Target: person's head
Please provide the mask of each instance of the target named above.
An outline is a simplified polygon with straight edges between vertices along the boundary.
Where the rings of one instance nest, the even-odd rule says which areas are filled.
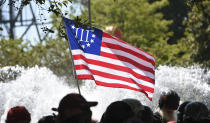
[[[196,102],[191,102],[186,105],[184,110],[183,121],[184,123],[188,121],[195,122],[197,122],[204,119],[208,119],[208,109],[206,105],[200,102],[194,101]]]
[[[179,105],[180,98],[176,92],[171,90],[172,91],[167,92],[163,92],[160,97],[159,100],[159,108],[162,110],[164,110],[168,112],[169,113],[172,111],[177,110],[177,109]]]
[[[27,109],[23,106],[18,106],[11,108],[8,112],[6,120],[6,123],[30,123],[31,119],[31,116]]]
[[[91,113],[90,107],[95,106],[99,103],[95,102],[87,102],[84,97],[79,94],[73,93],[69,94],[68,94],[62,98],[59,104],[58,109],[57,108],[59,118],[61,122],[67,122],[82,123],[90,123],[91,121],[92,111]]]
[[[123,99],[122,101],[128,104],[131,108],[135,114],[135,115],[139,114],[143,109],[144,111],[144,107],[139,100],[130,98],[126,98],[128,99]]]
[[[177,123],[182,123],[183,121],[183,117],[185,108],[188,103],[190,103],[190,101],[186,101],[182,103],[178,108],[177,121]]]
[[[134,116],[134,114],[130,106],[126,103],[122,101],[117,101],[112,103],[107,107],[107,108],[102,117],[101,122],[102,123],[121,123],[125,121],[129,118],[133,116]]]
[[[55,121],[54,116],[45,116],[41,118],[38,122],[39,123],[55,123]]]
[[[144,105],[144,110],[140,112],[143,112],[141,114],[141,118],[140,119],[145,123],[152,123],[153,121],[153,113],[151,109],[149,108],[151,107],[145,106]]]
[[[167,92],[163,92],[160,97],[159,100],[159,107],[162,113],[163,118],[168,121],[175,120],[176,120],[176,116],[177,117],[175,112],[173,111],[177,110],[177,109],[179,105],[180,98],[176,92],[171,90]]]

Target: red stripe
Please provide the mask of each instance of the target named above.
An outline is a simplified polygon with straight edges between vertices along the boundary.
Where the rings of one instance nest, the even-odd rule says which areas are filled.
[[[137,72],[129,72],[130,74],[134,74],[139,77],[136,77],[145,81],[147,81],[153,83],[154,81],[154,80],[146,76],[140,75],[141,74],[136,75],[135,73]],[[77,68],[81,66],[80,65],[75,65],[75,68],[78,69],[80,68]],[[84,65],[85,66],[85,70],[86,69],[90,70],[89,69],[88,67]],[[84,67],[82,68],[83,69],[84,69]]]
[[[73,55],[74,60],[78,60],[83,59],[86,63],[95,65],[102,66],[107,68],[114,69],[120,71],[126,72],[131,74],[135,76],[137,78],[151,83],[154,84],[155,82],[154,80],[146,76],[141,75],[137,73],[131,69],[130,68],[121,66],[108,63],[104,62],[91,59],[88,59],[81,55]],[[76,64],[75,66],[77,66]]]
[[[101,76],[107,78],[119,80],[130,83],[135,84],[136,84],[141,88],[146,91],[153,93],[154,92],[154,88],[153,88],[146,86],[143,85],[136,82],[130,78],[119,76],[115,75],[102,72],[95,70],[91,70],[91,74],[92,73],[95,75]]]
[[[75,65],[75,69],[78,70],[80,70],[85,69],[90,71],[89,67],[85,65]]]
[[[140,69],[148,71],[152,73],[154,73],[154,70],[151,68],[145,66],[129,58],[124,56],[118,55],[113,54],[101,51],[100,57],[101,56],[103,56],[107,58],[110,58],[122,61],[127,62],[131,64]]]
[[[155,62],[152,60],[141,54],[127,48],[123,47],[119,45],[109,43],[105,42],[102,42],[101,46],[104,47],[105,47],[109,48],[123,51],[131,54],[141,59],[150,63],[154,66],[155,66]]]
[[[82,55],[73,55],[74,60],[76,60],[83,59],[83,60],[87,59],[89,61],[94,61],[100,63],[99,66],[104,66],[110,68],[108,65],[114,65],[119,67],[115,69],[117,70],[121,70],[122,68],[126,68],[127,71],[128,69],[131,70],[133,70],[127,67],[117,65],[108,63],[107,62],[97,61],[99,60],[88,59]],[[153,70],[149,69],[149,71],[147,69],[143,69],[143,67],[141,68],[142,67],[137,67],[141,70],[146,71],[151,73],[154,74],[155,72]],[[85,61],[88,63],[90,62]],[[104,63],[107,65],[102,64]]]
[[[133,46],[126,42],[112,36],[104,32],[103,33],[103,37],[114,39],[116,41],[118,41],[127,45],[131,46],[131,47],[141,51],[145,53],[145,54],[149,54],[147,55],[154,57],[152,55],[140,49]],[[151,60],[153,61],[152,58]],[[148,57],[148,59],[149,59],[149,58]]]
[[[144,93],[152,102],[152,98],[148,96],[148,94],[144,91],[139,89],[133,88],[129,86],[120,84],[116,84],[106,83],[99,81],[95,80],[97,81],[95,81],[97,85],[108,87],[119,88],[124,88],[136,91]]]
[[[83,69],[87,70],[87,69],[94,75],[98,75],[103,77],[112,79],[121,80],[129,83],[133,83],[134,82],[130,82],[129,78],[120,76],[107,73],[92,69],[89,69],[87,66],[83,65],[75,65],[76,70],[85,70]]]
[[[80,75],[77,75],[77,79],[83,80],[87,79],[94,80],[93,76],[88,74],[84,74]]]
[[[112,79],[119,80],[130,83],[138,85],[138,86],[144,90],[145,90],[152,93],[154,92],[154,88],[153,88],[146,86],[143,85],[136,82],[134,82],[136,81],[130,78],[120,76],[107,73],[96,70],[90,69],[88,67],[88,71],[89,69],[90,71],[93,75],[97,75],[102,77]],[[79,70],[84,69],[86,70],[87,66],[83,65],[76,65],[75,68],[76,66]]]

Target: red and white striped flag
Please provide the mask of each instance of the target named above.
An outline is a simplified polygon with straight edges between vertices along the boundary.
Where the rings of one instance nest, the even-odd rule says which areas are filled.
[[[94,80],[98,86],[99,85],[109,87],[130,89],[144,93],[152,101],[152,96],[154,92],[155,80],[155,61],[153,56],[146,52],[133,46],[100,30],[96,28],[85,28],[87,29],[80,28],[76,28],[74,22],[66,18],[64,18],[64,21],[70,45],[74,63],[77,77],[79,79],[87,79]]]

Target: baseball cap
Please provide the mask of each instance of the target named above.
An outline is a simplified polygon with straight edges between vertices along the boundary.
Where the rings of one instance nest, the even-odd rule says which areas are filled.
[[[88,108],[94,106],[95,106],[99,103],[94,101],[94,102],[87,101],[82,95],[75,93],[71,93],[69,94],[68,94],[62,98],[57,109],[55,108],[51,109],[54,111],[59,111],[57,112],[61,113],[65,110],[67,109],[69,110],[77,108]]]

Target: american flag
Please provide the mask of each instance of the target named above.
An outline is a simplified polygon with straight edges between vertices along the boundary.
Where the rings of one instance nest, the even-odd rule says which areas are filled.
[[[123,88],[130,89],[136,91],[142,92],[152,101],[152,96],[154,92],[155,80],[155,61],[153,56],[146,52],[131,45],[96,28],[92,28],[88,27],[84,29],[79,27],[76,27],[74,22],[70,19],[64,18],[64,22],[71,49],[71,51],[73,58],[77,79],[85,79],[94,80],[97,85],[106,86],[106,87]]]

